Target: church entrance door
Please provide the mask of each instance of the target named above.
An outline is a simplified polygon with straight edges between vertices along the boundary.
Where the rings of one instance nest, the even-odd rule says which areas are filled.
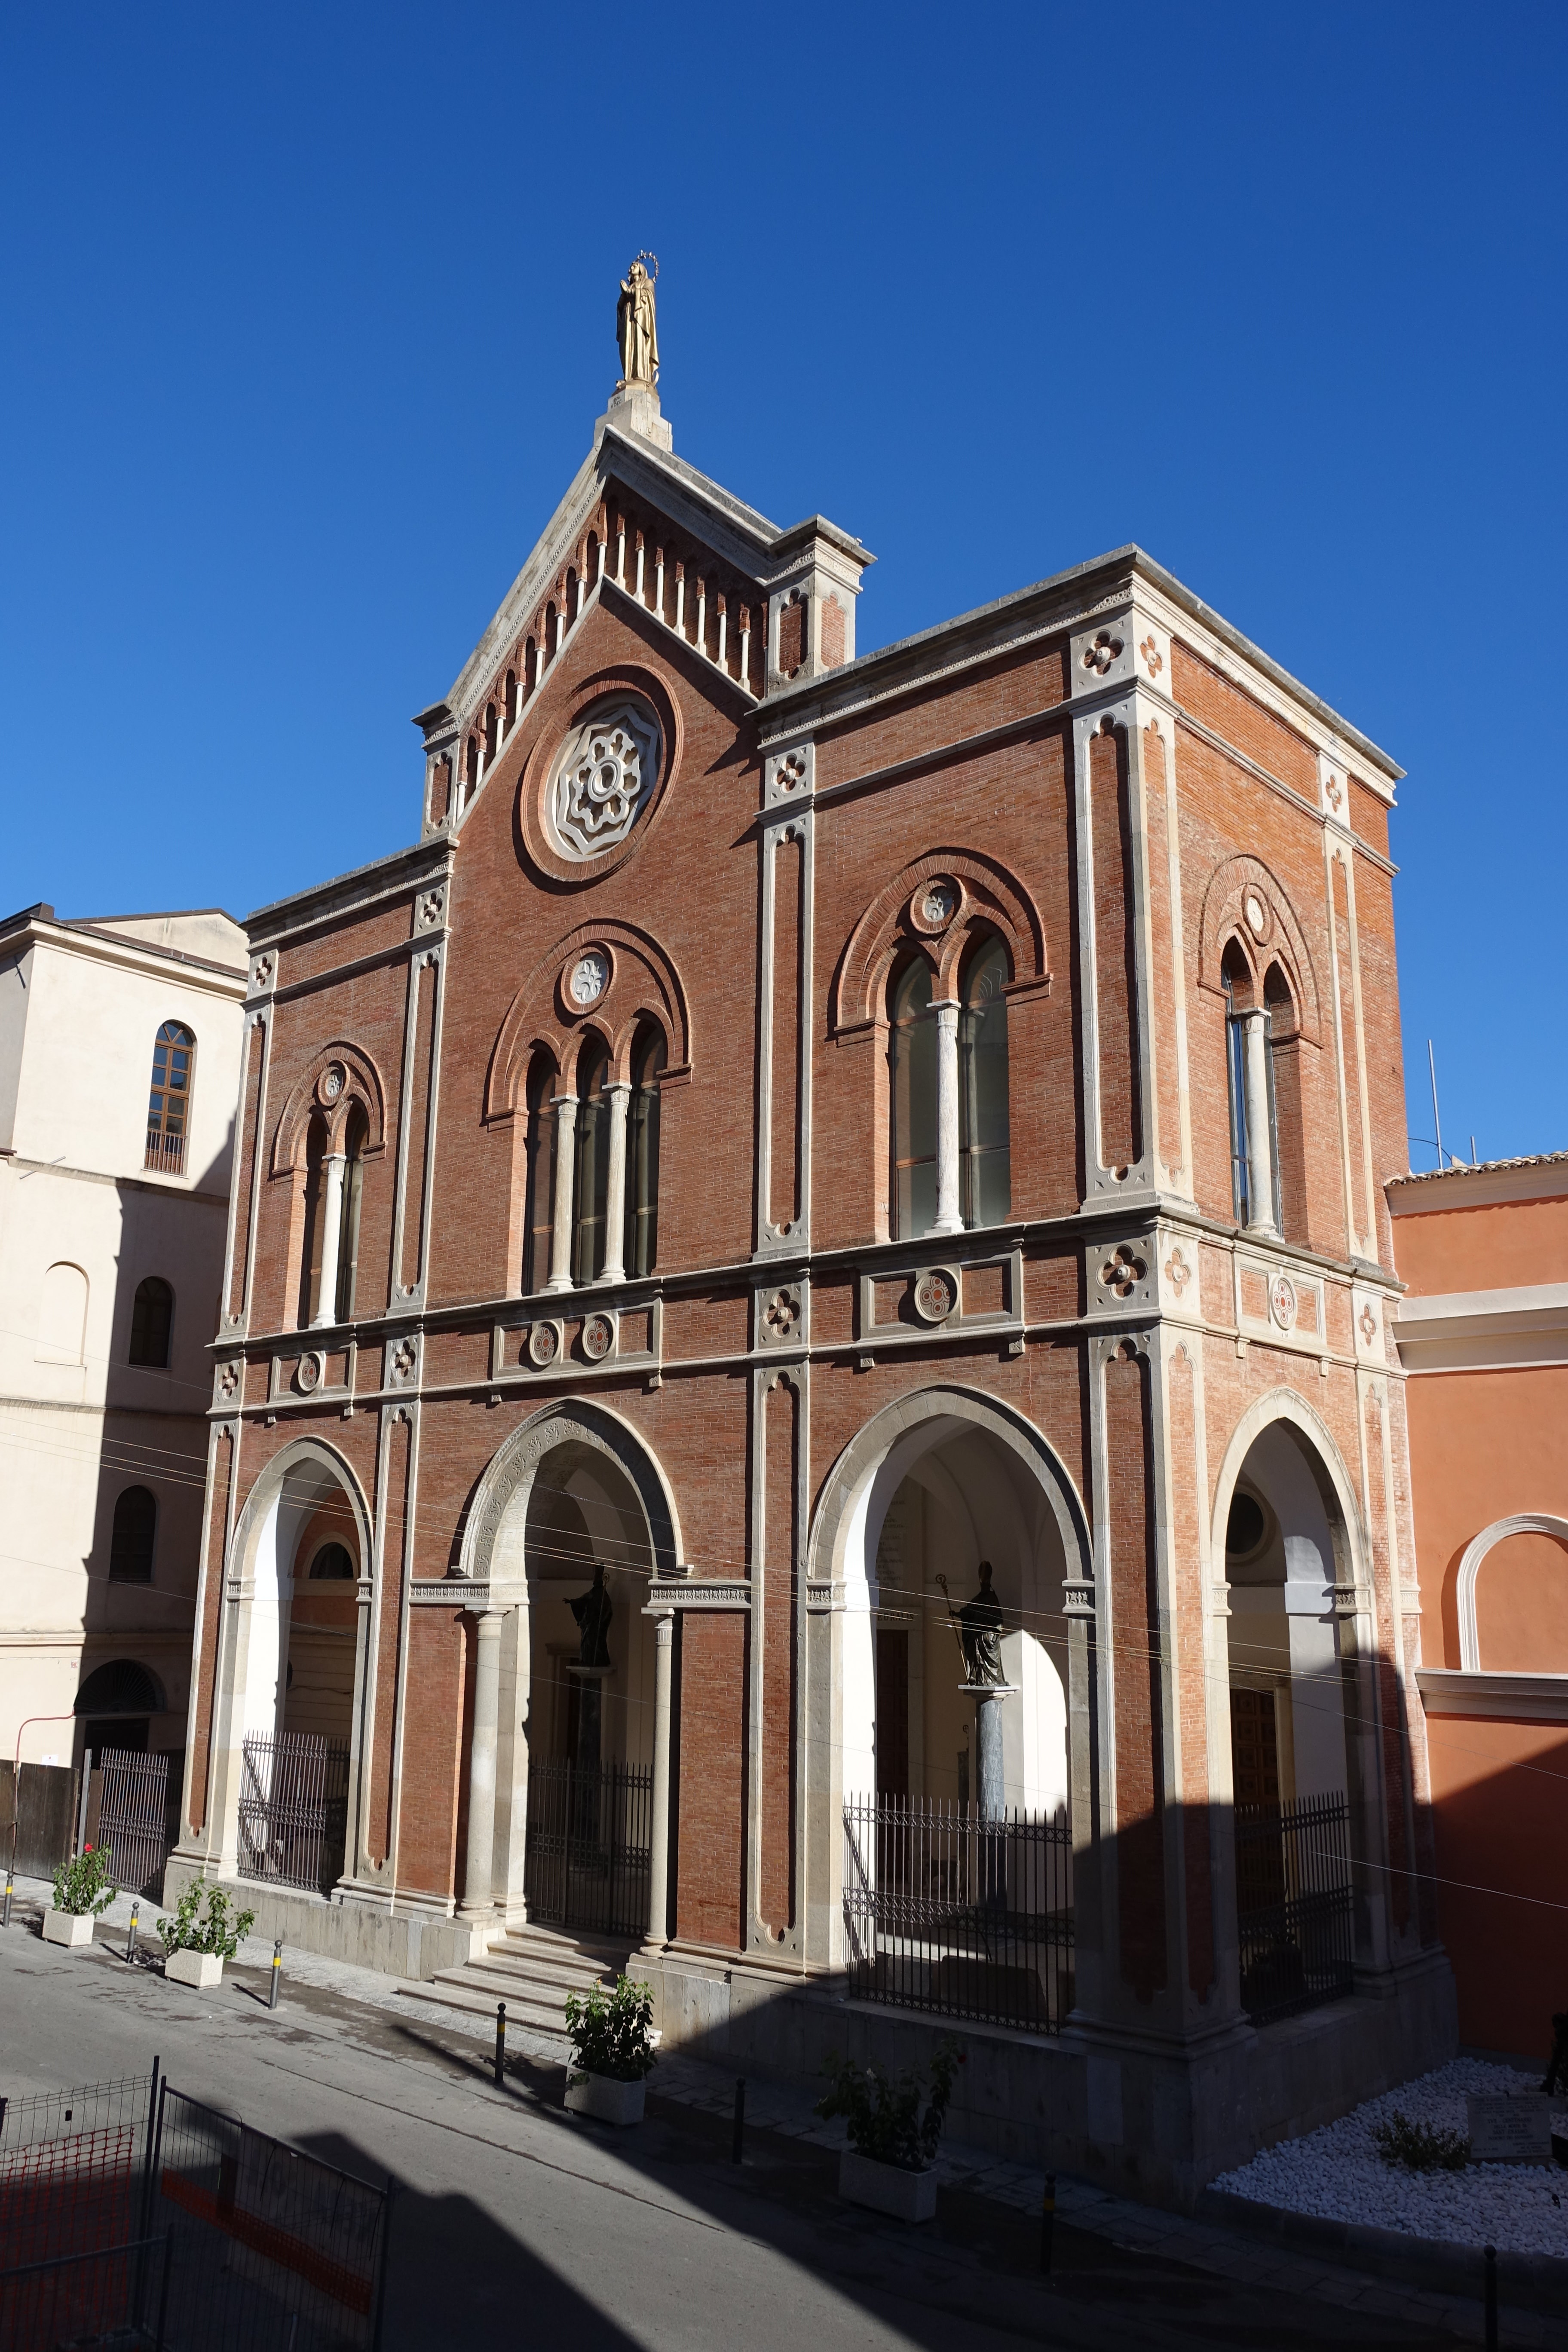
[[[572,1756],[532,1763],[529,1775],[525,1895],[530,1922],[618,1938],[642,1937],[649,1916],[652,1790],[651,1769],[618,1763],[588,1763]]]

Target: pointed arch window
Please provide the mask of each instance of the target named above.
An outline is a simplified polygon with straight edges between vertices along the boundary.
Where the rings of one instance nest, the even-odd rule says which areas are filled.
[[[637,1042],[634,1052],[632,1096],[630,1099],[624,1262],[626,1275],[637,1277],[652,1272],[657,1263],[660,1103],[659,1078],[667,1064],[663,1034],[651,1027]]]
[[[129,1362],[137,1367],[167,1369],[169,1362],[174,1294],[170,1284],[157,1276],[147,1276],[138,1285],[133,1299]]]
[[[180,1023],[165,1022],[157,1032],[153,1059],[144,1166],[158,1172],[182,1175],[185,1172],[195,1040],[193,1033]]]
[[[579,1286],[597,1281],[605,1267],[609,1166],[609,1055],[602,1041],[594,1036],[585,1042],[579,1058],[574,1162],[572,1279]]]
[[[984,940],[970,963],[963,989],[959,1030],[959,1096],[962,1213],[965,1225],[972,1228],[1005,1223],[1011,1211],[1008,1041],[1006,991],[1009,976],[1007,954],[1000,940]]]
[[[932,972],[923,958],[915,957],[893,974],[889,1007],[889,1065],[891,1126],[891,1181],[894,1237],[914,1239],[932,1228],[937,1215],[937,1029],[931,1009]]]
[[[305,1223],[300,1265],[300,1283],[298,1305],[299,1328],[309,1328],[314,1318],[319,1294],[324,1237],[324,1163],[327,1128],[323,1119],[317,1116],[310,1120],[306,1140],[305,1202]]]
[[[1234,1214],[1239,1225],[1277,1234],[1280,1229],[1280,1213],[1274,1057],[1269,1038],[1274,1006],[1267,998],[1259,1004],[1252,970],[1237,941],[1232,940],[1222,958],[1221,977],[1226,1005],[1226,1077],[1230,1124]]]

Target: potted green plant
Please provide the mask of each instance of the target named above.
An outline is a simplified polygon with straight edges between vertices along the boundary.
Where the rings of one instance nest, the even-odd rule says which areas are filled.
[[[817,2103],[816,2112],[826,2118],[845,2117],[850,2145],[840,2154],[839,2193],[846,2200],[914,2223],[935,2216],[936,2179],[932,2168],[958,2067],[964,2062],[957,2044],[949,2039],[939,2045],[931,2065],[931,2093],[922,2116],[921,2108],[925,2084],[921,2074],[908,2068],[890,2077],[874,2065],[860,2067],[835,2055],[826,2064],[830,2088]]]
[[[254,1909],[231,1914],[229,1895],[223,1887],[197,1879],[191,1881],[178,1899],[174,1917],[161,1917],[157,1926],[165,1948],[164,1978],[201,1990],[221,1982],[224,1961],[234,1958],[239,1944],[255,1921]],[[203,1892],[206,1894],[206,1913],[201,1916]]]
[[[612,1990],[598,1983],[584,1995],[568,1994],[564,2004],[566,2031],[572,2049],[565,2098],[566,2108],[619,2126],[639,2123],[645,2115],[646,2077],[657,2062],[658,2034],[652,2030],[652,1993],[648,1985],[633,1983],[622,1973]]]
[[[92,1943],[95,1918],[111,1905],[120,1891],[111,1875],[111,1850],[89,1845],[55,1871],[53,1885],[54,1901],[44,1916],[43,1934],[45,1940],[72,1948]]]

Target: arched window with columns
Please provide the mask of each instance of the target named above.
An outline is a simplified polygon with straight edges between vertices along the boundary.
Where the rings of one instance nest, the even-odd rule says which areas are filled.
[[[892,1231],[897,1239],[913,1239],[932,1229],[937,1218],[938,1116],[937,1086],[938,1037],[931,1008],[932,972],[924,956],[915,953],[895,968],[890,981],[889,1047],[891,1160]]]
[[[962,1207],[964,1224],[972,1229],[1005,1223],[1011,1209],[1009,1090],[1006,988],[1010,975],[1005,947],[995,936],[984,936],[970,955],[963,988],[963,1009],[959,1024],[959,1091]]]
[[[526,1178],[523,1263],[521,1286],[524,1295],[543,1290],[549,1279],[554,1213],[554,1067],[547,1053],[538,1051],[531,1059],[526,1083]]]
[[[1237,1223],[1253,1231],[1275,1235],[1279,1230],[1273,1062],[1268,1041],[1268,1009],[1260,1000],[1251,966],[1238,940],[1234,939],[1226,946],[1220,965],[1226,1008],[1226,1076],[1230,1122],[1234,1213]]]
[[[339,1322],[349,1320],[353,1314],[357,1286],[364,1154],[369,1130],[364,1109],[356,1104],[350,1113],[343,1138],[343,1153],[337,1255],[335,1311]]]
[[[657,1027],[647,1024],[634,1043],[632,1091],[628,1118],[624,1260],[626,1275],[638,1277],[651,1273],[657,1264],[660,1094],[658,1082],[668,1061],[664,1038]]]
[[[582,1046],[577,1067],[577,1108],[573,1211],[573,1280],[579,1287],[597,1281],[605,1270],[611,1130],[610,1061],[607,1047],[596,1035],[590,1035]]]

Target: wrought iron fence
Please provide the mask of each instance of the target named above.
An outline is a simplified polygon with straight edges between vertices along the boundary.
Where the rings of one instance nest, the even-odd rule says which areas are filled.
[[[238,1808],[239,1874],[242,1878],[326,1893],[342,1868],[347,1809],[349,1751],[347,1744],[317,1735],[286,1734],[275,1738],[251,1737],[244,1740],[242,1790]]]
[[[621,1937],[635,1937],[646,1932],[649,1916],[652,1770],[615,1762],[586,1769],[572,1761],[542,1760],[530,1763],[524,1893],[530,1920]]]
[[[1333,1793],[1288,1805],[1241,1804],[1234,1811],[1241,2004],[1255,2023],[1263,2023],[1338,1998],[1351,1990],[1352,1982],[1352,1897],[1346,1799]]]
[[[1072,1843],[1065,1815],[1047,1818],[1016,1811],[984,1822],[968,1806],[933,1800],[863,1798],[845,1804],[844,1914],[850,1988],[855,1996],[889,2005],[1039,2032],[1057,2032],[1073,2004]]]
[[[168,1757],[106,1747],[99,1750],[95,1760],[101,1772],[96,1833],[98,1845],[109,1848],[114,1880],[126,1893],[159,1896],[168,1846]]]
[[[161,2094],[153,2161],[153,2228],[176,2227],[176,2253],[167,2331],[171,2346],[224,2352],[372,2352],[379,2341],[389,2189],[367,2183],[180,2094],[165,2084]]]

